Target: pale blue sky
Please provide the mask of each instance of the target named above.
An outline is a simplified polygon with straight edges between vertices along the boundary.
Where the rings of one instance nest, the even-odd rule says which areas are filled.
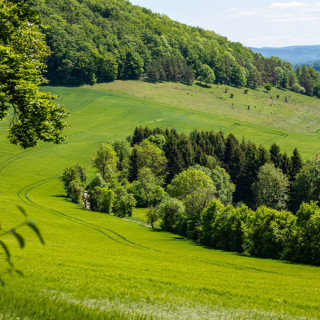
[[[134,4],[148,8],[155,12],[165,14],[173,19],[193,26],[197,26],[214,31],[226,37],[230,40],[240,42],[247,46],[262,47],[270,46],[277,47],[296,45],[320,45],[320,0],[304,0],[298,1],[266,0],[262,1],[256,0],[245,0],[241,1],[237,0],[129,0]]]

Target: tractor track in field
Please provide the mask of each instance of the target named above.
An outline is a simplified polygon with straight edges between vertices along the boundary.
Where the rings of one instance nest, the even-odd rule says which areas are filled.
[[[126,111],[122,114],[115,118],[110,120],[111,121],[106,121],[97,125],[92,126],[85,130],[79,131],[69,135],[68,140],[67,138],[66,143],[73,140],[74,139],[81,135],[91,131],[93,132],[97,129],[101,127],[107,127],[126,117],[134,112],[134,111],[139,107],[135,106]],[[52,147],[51,143],[50,145],[44,145],[39,147],[35,149],[29,150],[23,152],[10,157],[0,163],[0,173],[10,165],[14,162],[22,158],[39,151],[42,150]]]
[[[162,129],[166,127],[168,128],[174,124],[175,123],[176,123],[193,115],[193,113],[191,112],[187,112],[177,117],[170,121],[166,124],[163,124],[160,128]]]
[[[24,187],[19,190],[17,194],[18,198],[23,201],[23,202],[51,212],[57,215],[62,216],[66,219],[92,229],[105,235],[110,239],[124,245],[132,245],[140,247],[144,249],[152,250],[154,251],[163,252],[163,251],[144,246],[131,241],[126,238],[120,234],[110,229],[103,227],[97,225],[89,222],[69,215],[60,211],[43,206],[38,204],[31,199],[29,195],[29,192],[48,183],[57,179],[56,175],[55,177],[44,179]],[[123,242],[119,240],[114,238],[114,236],[120,238]],[[107,232],[111,233],[112,235],[105,233]]]
[[[109,238],[109,239],[118,243],[122,245],[131,246],[138,248],[145,249],[161,253],[177,256],[191,260],[201,262],[210,265],[225,267],[228,266],[234,268],[239,269],[238,265],[233,263],[222,263],[199,257],[186,255],[180,253],[165,251],[145,246],[134,242],[129,240],[122,235],[108,228],[102,227],[98,225],[92,223],[69,215],[60,211],[43,206],[38,204],[31,199],[29,195],[29,192],[48,183],[57,179],[59,177],[55,176],[50,178],[44,179],[24,187],[20,189],[17,193],[18,198],[27,204],[30,204],[41,209],[46,210],[54,214],[62,217],[69,221],[73,222],[98,232]],[[278,273],[251,267],[247,266],[248,267],[241,267],[240,269],[249,269],[257,272],[272,273]],[[132,221],[126,220],[130,223]],[[120,239],[116,239],[117,236]]]
[[[98,129],[102,127],[108,127],[125,118],[129,115],[135,112],[138,107],[136,106],[134,106],[119,116],[112,119],[99,124],[91,127],[86,130],[80,132],[82,133],[93,132],[97,129]]]
[[[69,109],[69,111],[74,112],[74,111],[78,111],[82,109],[96,100],[101,97],[101,95],[97,95],[83,102],[76,106]]]
[[[30,150],[26,151],[23,152],[15,155],[7,159],[0,163],[0,173],[7,167],[12,163],[19,159],[29,155],[31,154],[50,147],[50,145],[45,145],[47,146],[42,146],[37,149]]]

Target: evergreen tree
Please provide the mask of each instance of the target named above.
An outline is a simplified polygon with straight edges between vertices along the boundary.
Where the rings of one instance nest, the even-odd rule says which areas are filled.
[[[271,146],[269,151],[270,155],[270,160],[274,163],[275,167],[280,168],[281,164],[281,158],[280,147],[276,144],[274,142]]]
[[[295,178],[298,173],[299,173],[303,166],[303,162],[301,157],[297,149],[298,148],[295,148],[291,157],[291,168],[290,173],[289,171],[291,181],[294,181]]]
[[[281,161],[280,168],[281,168],[283,173],[289,176],[291,171],[292,171],[291,168],[291,160],[286,153],[285,153],[281,155]]]
[[[253,143],[249,142],[246,146],[245,153],[244,152],[245,161],[243,170],[238,180],[236,185],[236,189],[234,197],[235,202],[243,202],[250,206],[253,206],[253,195],[252,184],[256,181],[260,165],[258,157],[258,151],[256,147]]]
[[[264,165],[266,163],[270,161],[270,155],[268,151],[269,150],[266,150],[261,144],[258,149],[258,166],[260,167]]]
[[[225,151],[224,160],[226,169],[230,176],[234,184],[235,183],[236,184],[239,177],[243,168],[244,162],[245,161],[244,156],[242,149],[241,149],[238,141],[233,134],[229,134],[229,135],[226,140],[225,147]]]

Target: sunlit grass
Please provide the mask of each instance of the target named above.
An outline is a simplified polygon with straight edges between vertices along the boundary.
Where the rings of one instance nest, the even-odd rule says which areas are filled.
[[[23,220],[16,205],[22,205],[32,219],[36,221],[46,241],[46,245],[42,246],[34,234],[26,229],[21,232],[26,237],[27,245],[23,251],[19,250],[15,239],[8,238],[7,242],[12,251],[16,267],[24,272],[23,278],[17,275],[6,277],[6,286],[0,289],[0,319],[199,319],[314,319],[319,317],[320,311],[319,299],[320,285],[319,268],[276,261],[252,258],[204,248],[178,236],[145,227],[145,209],[136,209],[130,221],[84,210],[65,199],[61,183],[56,179],[65,167],[77,163],[88,164],[100,143],[130,134],[136,125],[173,126],[182,131],[223,127],[227,131],[235,127],[233,122],[226,119],[220,122],[214,116],[140,98],[90,89],[64,88],[49,88],[56,93],[62,93],[61,101],[71,108],[69,137],[67,143],[59,145],[43,144],[36,148],[25,151],[9,144],[5,137],[5,124],[0,124],[0,220],[3,227],[10,227]],[[271,136],[260,134],[256,126],[247,125],[238,135],[248,132],[252,138],[270,145]],[[308,139],[303,150],[306,157],[318,148],[311,142],[318,137],[305,135]],[[291,148],[299,134],[291,133],[282,141]],[[4,255],[0,257],[2,269]]]

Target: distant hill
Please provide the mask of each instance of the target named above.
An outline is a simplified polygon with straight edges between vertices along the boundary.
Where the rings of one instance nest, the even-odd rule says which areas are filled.
[[[320,61],[316,61],[318,62],[308,63],[306,64],[310,66],[313,68],[317,71],[320,72]]]
[[[294,65],[298,65],[307,63],[310,64],[310,63],[320,61],[320,45],[313,45],[311,46],[293,46],[278,48],[271,47],[257,48],[251,48],[254,52],[259,53],[268,58],[272,56],[275,56],[288,61]]]

